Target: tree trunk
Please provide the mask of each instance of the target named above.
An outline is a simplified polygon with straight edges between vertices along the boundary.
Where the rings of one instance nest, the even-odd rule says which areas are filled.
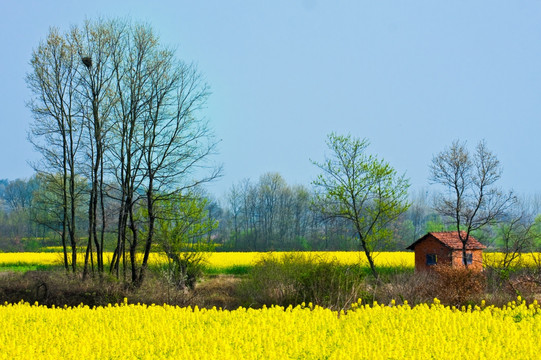
[[[363,238],[361,233],[358,230],[358,235],[360,242],[362,248],[365,254],[370,266],[370,268],[375,279],[377,280],[379,279],[373,259],[370,251],[367,246],[365,239]]]
[[[147,201],[148,223],[148,233],[146,241],[143,259],[138,279],[138,284],[141,285],[144,279],[149,257],[154,235],[154,229],[156,217],[154,213],[153,177],[151,175],[149,179],[149,184],[147,192]]]

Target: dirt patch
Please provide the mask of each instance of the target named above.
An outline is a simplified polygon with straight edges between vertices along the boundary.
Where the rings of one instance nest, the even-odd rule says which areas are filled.
[[[218,275],[206,279],[197,285],[193,294],[195,302],[201,304],[200,306],[209,307],[214,307],[231,310],[237,308],[241,305],[241,301],[238,296],[238,287],[241,281],[240,277],[233,275]]]

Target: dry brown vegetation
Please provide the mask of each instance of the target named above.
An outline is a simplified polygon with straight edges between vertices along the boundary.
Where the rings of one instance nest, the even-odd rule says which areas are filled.
[[[80,276],[57,270],[0,273],[0,302],[16,303],[22,300],[32,303],[37,302],[49,306],[75,306],[82,303],[89,306],[96,306],[122,302],[125,297],[131,303],[160,304],[212,308],[234,309],[240,306],[259,308],[264,305],[295,305],[305,302],[337,310],[347,309],[360,298],[365,303],[377,302],[389,305],[393,299],[399,304],[406,300],[412,305],[429,302],[437,297],[443,304],[457,306],[478,304],[483,300],[490,304],[501,305],[513,300],[519,295],[528,300],[541,300],[541,275],[534,269],[523,269],[511,271],[489,268],[480,273],[462,269],[440,268],[434,272],[417,274],[405,269],[387,269],[377,282],[364,268],[336,264],[332,261],[313,263],[293,256],[282,260],[266,259],[258,264],[246,275],[209,275],[202,278],[192,290],[181,290],[171,285],[158,273],[152,273],[141,287],[132,287],[112,277],[91,278],[83,281]]]
[[[192,291],[184,290],[168,285],[166,281],[154,274],[147,279],[143,285],[137,288],[126,285],[112,277],[92,278],[83,281],[80,275],[75,275],[61,271],[29,271],[25,273],[9,272],[0,273],[0,302],[16,303],[22,300],[27,302],[40,304],[48,306],[76,306],[82,303],[89,306],[95,306],[120,303],[127,297],[130,303],[161,304],[165,303],[173,305],[186,306],[196,306],[210,308],[214,306],[228,309],[237,308],[240,304],[236,296],[236,289],[240,279],[233,276],[225,275],[213,276],[205,279]]]

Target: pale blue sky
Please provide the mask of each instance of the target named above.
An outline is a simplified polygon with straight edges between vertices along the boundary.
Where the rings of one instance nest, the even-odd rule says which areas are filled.
[[[284,0],[262,1],[52,1],[0,0],[0,22],[0,178],[28,177],[33,173],[25,161],[38,158],[25,138],[31,115],[25,105],[30,96],[24,81],[31,52],[46,35],[51,25],[66,29],[72,24],[81,24],[86,17],[125,17],[150,23],[164,43],[177,47],[179,58],[196,63],[213,90],[205,113],[221,142],[220,153],[215,160],[224,164],[224,176],[209,188],[219,197],[234,183],[246,177],[256,181],[261,174],[270,171],[281,173],[288,183],[308,185],[318,171],[308,159],[321,160],[324,154],[326,134],[332,131],[368,138],[372,144],[369,149],[389,162],[400,172],[406,172],[414,188],[428,187],[428,166],[433,156],[457,138],[465,140],[472,146],[483,138],[505,166],[500,186],[527,194],[540,193],[541,118],[541,0],[437,1],[433,0],[359,1]]]

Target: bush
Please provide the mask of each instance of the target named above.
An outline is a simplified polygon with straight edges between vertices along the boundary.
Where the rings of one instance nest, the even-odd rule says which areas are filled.
[[[206,253],[193,251],[186,251],[178,254],[168,254],[168,262],[162,265],[162,273],[165,279],[172,285],[181,290],[187,288],[193,290],[197,281],[202,277],[205,269]]]
[[[375,298],[378,302],[389,304],[393,299],[399,301],[407,300],[410,305],[425,303],[431,303],[434,298],[438,298],[442,304],[453,306],[459,306],[471,304],[478,304],[486,298],[487,281],[486,276],[483,272],[477,272],[462,268],[453,268],[446,266],[440,266],[431,271],[413,273],[407,272],[398,272],[394,275],[390,277],[375,290]]]
[[[439,300],[443,303],[457,306],[478,303],[484,298],[487,283],[485,273],[464,268],[454,268],[447,266],[436,266],[432,284]]]
[[[312,304],[333,309],[343,309],[349,307],[351,303],[355,302],[360,298],[366,297],[364,291],[363,270],[358,266],[349,266],[341,264],[335,259],[330,260],[315,256],[308,256],[301,254],[289,254],[279,257],[269,255],[258,262],[253,268],[244,282],[241,291],[246,301],[248,306],[258,306],[275,304],[285,306],[311,302]]]

